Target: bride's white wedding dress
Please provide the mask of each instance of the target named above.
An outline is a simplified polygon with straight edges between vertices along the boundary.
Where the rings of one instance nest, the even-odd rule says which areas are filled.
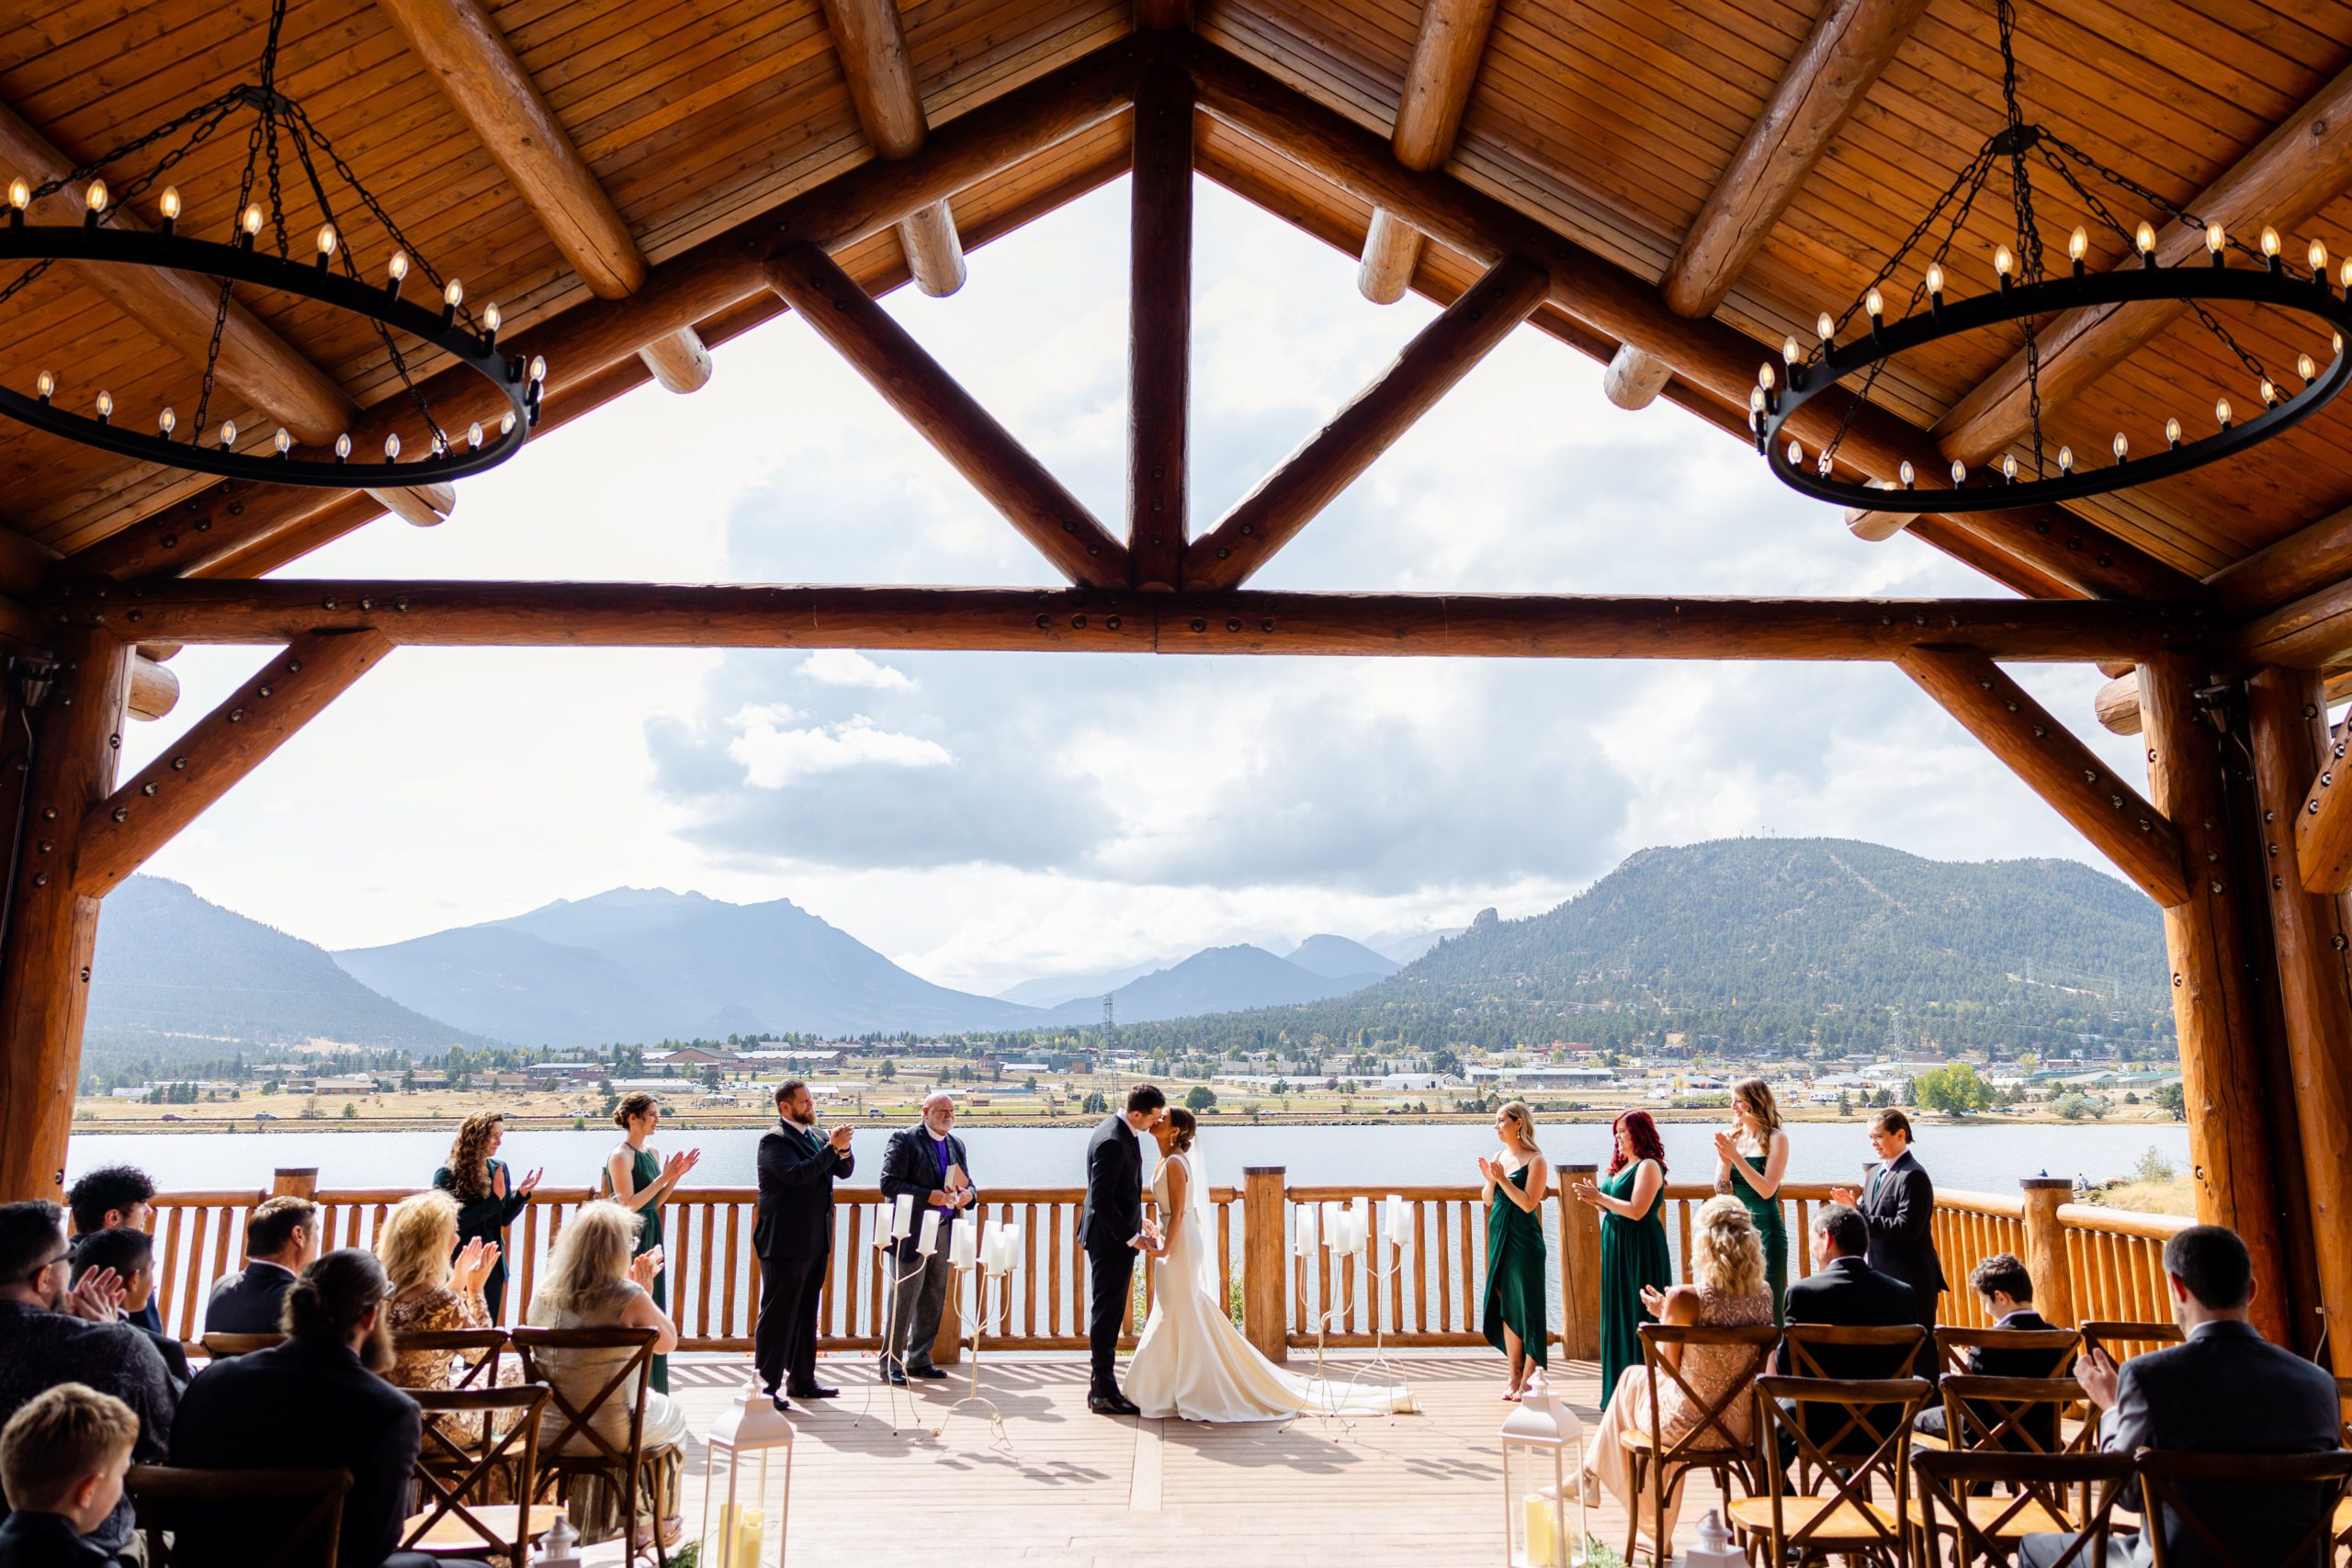
[[[1288,1373],[1264,1358],[1232,1323],[1219,1292],[1204,1183],[1187,1154],[1163,1159],[1150,1184],[1161,1215],[1170,1216],[1170,1172],[1181,1161],[1187,1173],[1191,1200],[1158,1266],[1153,1306],[1121,1386],[1146,1417],[1175,1417],[1205,1422],[1255,1422],[1314,1415],[1387,1415],[1415,1409],[1409,1389],[1310,1379]]]

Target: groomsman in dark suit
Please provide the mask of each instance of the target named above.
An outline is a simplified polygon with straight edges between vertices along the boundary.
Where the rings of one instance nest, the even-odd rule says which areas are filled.
[[[1090,1263],[1090,1411],[1110,1415],[1138,1415],[1140,1409],[1120,1393],[1114,1374],[1116,1349],[1137,1250],[1151,1251],[1158,1244],[1146,1232],[1142,1203],[1142,1156],[1136,1138],[1165,1116],[1165,1096],[1148,1083],[1130,1091],[1124,1112],[1107,1117],[1092,1134],[1087,1147],[1087,1180],[1077,1235]]]
[[[781,1085],[775,1094],[780,1127],[762,1138],[757,1156],[758,1200],[753,1240],[762,1272],[763,1298],[754,1334],[755,1366],[762,1383],[778,1411],[789,1409],[789,1398],[833,1398],[839,1390],[817,1385],[815,1375],[816,1318],[833,1236],[833,1180],[852,1174],[851,1126],[844,1122],[821,1134],[816,1130],[814,1100],[805,1083],[796,1079]]]
[[[914,1230],[893,1248],[896,1300],[891,1325],[891,1343],[883,1348],[877,1373],[885,1382],[903,1386],[909,1379],[943,1379],[946,1375],[933,1364],[933,1348],[943,1315],[950,1272],[948,1265],[950,1234],[957,1216],[977,1198],[963,1142],[953,1131],[956,1112],[953,1095],[940,1089],[923,1100],[922,1122],[890,1135],[878,1183],[886,1201],[894,1205],[901,1195],[912,1197],[918,1209]],[[922,1211],[935,1210],[942,1216],[934,1251],[927,1260],[918,1253]]]
[[[1939,1297],[1948,1285],[1933,1240],[1934,1190],[1928,1175],[1911,1152],[1912,1127],[1904,1111],[1891,1108],[1875,1111],[1869,1125],[1869,1138],[1880,1163],[1871,1168],[1859,1198],[1850,1189],[1833,1189],[1833,1201],[1857,1207],[1869,1229],[1868,1263],[1873,1269],[1911,1286],[1919,1321],[1931,1336],[1939,1319]],[[1933,1378],[1932,1367],[1922,1373]]]

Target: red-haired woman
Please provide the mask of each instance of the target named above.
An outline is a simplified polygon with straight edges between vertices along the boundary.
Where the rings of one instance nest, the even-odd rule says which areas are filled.
[[[1627,1110],[1614,1122],[1612,1160],[1601,1183],[1575,1183],[1574,1196],[1601,1210],[1600,1347],[1602,1389],[1613,1390],[1623,1369],[1642,1362],[1637,1332],[1640,1323],[1657,1321],[1648,1298],[1660,1297],[1675,1281],[1660,1202],[1666,1171],[1663,1145],[1652,1118],[1643,1110]]]

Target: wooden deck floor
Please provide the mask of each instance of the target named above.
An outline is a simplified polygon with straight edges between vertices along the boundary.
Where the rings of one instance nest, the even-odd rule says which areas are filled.
[[[828,1359],[820,1373],[843,1397],[793,1416],[797,1429],[787,1563],[903,1568],[944,1551],[957,1568],[1048,1563],[1232,1568],[1349,1560],[1372,1565],[1491,1562],[1500,1557],[1499,1367],[1495,1358],[1449,1355],[1398,1359],[1422,1410],[1395,1418],[1234,1427],[1104,1418],[1084,1409],[1085,1369],[1077,1358],[989,1356],[981,1385],[1006,1420],[1001,1443],[983,1416],[957,1414],[940,1438],[930,1433],[965,1381],[922,1385],[900,1411],[920,1411],[911,1428],[894,1432],[881,1389],[861,1416],[871,1372],[865,1358]],[[707,1428],[751,1374],[744,1357],[673,1359],[671,1383],[696,1435]],[[1588,1421],[1597,1416],[1598,1369],[1588,1361],[1555,1367]],[[697,1435],[688,1449],[684,1514],[690,1540],[700,1521],[705,1454]],[[1611,1505],[1592,1512],[1592,1533],[1617,1550],[1624,1543],[1624,1516]],[[1684,1512],[1684,1533],[1713,1500],[1712,1488],[1695,1477]],[[619,1560],[615,1542],[588,1554],[599,1565]]]

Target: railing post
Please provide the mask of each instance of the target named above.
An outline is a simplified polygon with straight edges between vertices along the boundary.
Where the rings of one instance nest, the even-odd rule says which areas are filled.
[[[961,1320],[957,1289],[950,1289],[945,1294],[938,1330],[933,1341],[932,1359],[935,1366],[949,1366],[959,1364],[961,1357]],[[1057,1236],[1048,1238],[1049,1245],[1058,1247],[1059,1242]],[[978,1224],[977,1218],[965,1218],[958,1223]],[[940,1245],[944,1249],[947,1241],[943,1235]]]
[[[1245,1167],[1242,1194],[1244,1227],[1243,1309],[1245,1336],[1260,1353],[1277,1364],[1287,1359],[1286,1169],[1282,1167]]]
[[[1600,1244],[1599,1212],[1574,1198],[1571,1189],[1576,1182],[1598,1180],[1598,1166],[1584,1164],[1560,1166],[1555,1172],[1560,1213],[1563,1357],[1567,1359],[1592,1360],[1600,1358]],[[1476,1309],[1469,1317],[1474,1326],[1481,1320]]]
[[[274,1173],[271,1196],[292,1196],[309,1200],[314,1199],[317,1188],[318,1168],[278,1168]]]
[[[2077,1322],[2064,1228],[2057,1210],[2070,1198],[2074,1185],[2068,1178],[2021,1178],[2026,1256],[2023,1260],[2033,1283],[2036,1308],[2043,1318],[2054,1325],[2067,1326]]]

